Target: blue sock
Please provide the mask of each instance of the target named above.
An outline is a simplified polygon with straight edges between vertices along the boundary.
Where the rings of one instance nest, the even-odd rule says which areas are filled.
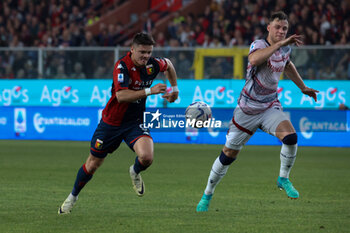
[[[137,156],[136,156],[134,165],[133,167],[136,174],[140,173],[142,171],[147,169],[148,167],[149,166],[144,166],[144,165],[139,162],[141,161],[139,161]]]
[[[224,165],[229,165],[237,158],[231,158],[226,156],[223,151],[222,151],[219,157],[220,162]]]
[[[79,170],[77,174],[77,175],[72,192],[72,195],[77,196],[79,193],[83,188],[88,181],[92,178],[93,174],[87,172],[86,168],[84,163],[83,165]]]

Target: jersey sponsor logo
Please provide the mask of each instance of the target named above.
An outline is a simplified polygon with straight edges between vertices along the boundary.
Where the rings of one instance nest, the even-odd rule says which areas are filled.
[[[103,141],[99,139],[97,139],[95,143],[95,148],[98,149],[102,149],[103,143]]]
[[[141,81],[135,80],[134,85],[137,86],[145,87],[150,86],[153,82],[153,80],[143,81]]]
[[[118,64],[117,69],[122,69],[123,68],[122,64]]]
[[[118,74],[118,81],[119,83],[123,83],[124,81],[124,75],[122,74]]]
[[[131,71],[136,71],[136,69],[137,68],[133,67],[132,66]]]
[[[283,72],[285,67],[283,62],[283,65],[277,65],[274,61],[274,64],[272,64],[270,58],[268,61],[268,64],[267,64],[270,69],[274,72]]]
[[[153,64],[149,64],[151,65],[147,65],[146,68],[147,74],[150,75],[154,73],[154,69]]]
[[[273,62],[277,62],[276,63],[287,61],[285,60],[289,59],[289,55],[286,56],[282,55],[280,59],[272,59],[271,57],[271,61]]]

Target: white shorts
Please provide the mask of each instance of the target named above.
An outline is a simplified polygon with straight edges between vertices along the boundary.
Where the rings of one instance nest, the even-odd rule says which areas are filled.
[[[247,115],[237,106],[234,112],[232,120],[231,120],[228,132],[226,136],[226,141],[225,146],[231,149],[236,150],[241,150],[243,146],[250,138],[255,132],[259,128],[265,132],[275,136],[277,126],[283,121],[289,120],[288,116],[282,111],[280,107],[272,107],[265,111],[259,114],[255,115]]]

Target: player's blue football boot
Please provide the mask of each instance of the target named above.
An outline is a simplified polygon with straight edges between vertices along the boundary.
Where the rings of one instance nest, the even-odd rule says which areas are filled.
[[[296,199],[299,198],[299,192],[294,188],[292,184],[288,178],[281,177],[279,176],[277,181],[277,185],[280,190],[285,190],[288,197],[292,199]]]
[[[204,212],[208,211],[208,209],[210,202],[212,198],[212,194],[208,195],[207,195],[204,193],[200,201],[197,206],[196,211],[199,212]]]

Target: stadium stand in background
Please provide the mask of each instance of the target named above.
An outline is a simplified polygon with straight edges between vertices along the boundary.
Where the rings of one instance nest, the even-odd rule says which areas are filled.
[[[150,33],[154,36],[158,47],[169,48],[192,48],[196,47],[213,48],[247,46],[255,39],[264,38],[269,15],[268,12],[282,10],[289,14],[290,32],[305,35],[305,45],[348,45],[350,41],[350,7],[349,1],[323,0],[296,0],[292,1],[278,0],[152,0],[145,1],[129,0],[59,0],[43,1],[5,0],[0,3],[0,47],[9,48],[16,48],[37,47],[42,48],[103,47],[110,48],[118,46],[129,46],[133,34],[139,31],[145,31]],[[115,59],[113,53],[104,53],[102,49],[96,56],[96,51],[55,53],[49,52],[45,53],[45,62],[42,74],[36,69],[38,65],[37,56],[34,52],[0,52],[0,78],[110,78],[110,70]],[[320,54],[311,50],[305,51],[301,50],[294,55],[298,58],[296,64],[303,75],[310,79],[350,79],[350,56],[345,53],[323,51],[322,57],[327,56],[331,61],[320,61]],[[179,70],[179,77],[193,78],[195,74],[189,72],[192,66],[194,54],[178,53],[174,58],[174,63],[180,63],[187,67],[185,71]],[[204,78],[230,78],[225,69],[232,69],[225,64],[225,59],[219,59],[211,63],[217,63],[215,67],[222,67],[222,71],[208,75]],[[326,68],[323,63],[331,63]]]

